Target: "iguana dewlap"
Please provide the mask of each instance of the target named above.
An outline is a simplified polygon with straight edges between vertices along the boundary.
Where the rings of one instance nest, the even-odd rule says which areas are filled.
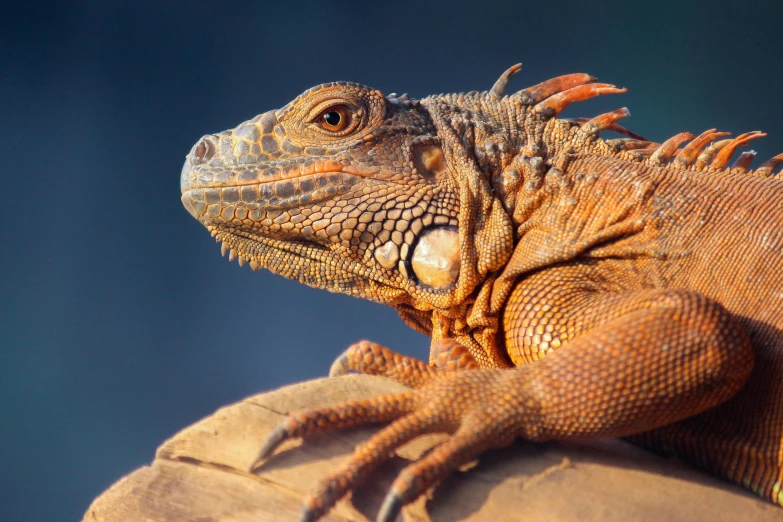
[[[365,340],[349,348],[334,364],[332,374],[351,370],[388,376],[414,388],[411,392],[293,414],[271,435],[260,452],[263,458],[287,438],[369,422],[389,422],[308,499],[302,520],[315,520],[406,441],[428,432],[448,432],[450,439],[399,474],[378,517],[391,521],[400,508],[488,448],[506,445],[519,437],[532,441],[622,436],[664,455],[674,455],[739,484],[776,503],[783,503],[783,182],[774,173],[782,154],[751,170],[752,150],[729,163],[737,148],[764,134],[752,131],[732,139],[713,129],[697,137],[684,132],[660,144],[646,141],[615,123],[630,114],[624,108],[586,121],[556,118],[569,103],[624,90],[572,73],[505,96],[506,84],[521,66],[507,70],[488,92],[439,95],[416,100],[341,81],[312,88],[281,109],[267,112],[228,131],[203,137],[191,150],[181,173],[182,201],[188,211],[211,231],[229,257],[313,286],[393,305],[406,323],[432,337],[430,364],[406,358]],[[612,129],[630,137],[604,140],[599,133]]]

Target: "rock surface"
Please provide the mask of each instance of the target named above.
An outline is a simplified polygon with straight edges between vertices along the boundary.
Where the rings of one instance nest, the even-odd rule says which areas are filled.
[[[83,520],[91,522],[156,521],[292,521],[298,518],[303,495],[314,487],[318,480],[343,462],[355,446],[375,431],[372,427],[318,435],[306,441],[288,441],[252,473],[248,471],[266,434],[289,412],[300,408],[325,406],[345,399],[357,399],[404,390],[401,385],[379,377],[351,375],[305,382],[260,394],[226,407],[178,433],[159,448],[151,465],[142,467],[118,481],[92,503]],[[577,444],[552,443],[540,445],[518,442],[511,447],[486,453],[474,468],[456,474],[402,512],[404,521],[511,521],[515,520],[590,521],[665,520],[669,522],[698,520],[771,522],[783,520],[783,510],[733,486],[675,461],[662,459],[616,439]],[[373,518],[396,473],[443,437],[427,435],[407,445],[364,486],[336,506],[323,520],[334,521],[361,521]]]

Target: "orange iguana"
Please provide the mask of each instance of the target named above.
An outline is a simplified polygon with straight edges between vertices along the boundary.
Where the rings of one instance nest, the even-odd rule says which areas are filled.
[[[181,174],[182,202],[235,259],[314,286],[394,306],[406,324],[432,337],[429,365],[365,341],[350,347],[334,364],[331,374],[353,371],[389,376],[413,388],[411,392],[290,415],[263,444],[262,458],[285,439],[370,422],[389,422],[307,499],[302,520],[316,520],[404,442],[427,432],[447,432],[451,438],[400,473],[382,507],[378,520],[392,520],[401,507],[488,448],[507,445],[519,437],[531,441],[621,436],[664,455],[673,455],[744,486],[778,505],[783,503],[783,182],[774,172],[783,154],[750,171],[754,151],[744,152],[728,167],[736,148],[764,134],[753,131],[731,139],[713,129],[697,137],[684,132],[660,144],[646,141],[615,123],[629,114],[625,108],[584,121],[556,118],[569,103],[623,90],[583,74],[568,74],[506,96],[507,82],[521,67],[515,64],[487,92],[440,95],[417,100],[342,81],[313,87],[280,110],[267,112],[228,131],[203,137],[190,151]],[[629,137],[605,140],[598,135],[608,128]]]

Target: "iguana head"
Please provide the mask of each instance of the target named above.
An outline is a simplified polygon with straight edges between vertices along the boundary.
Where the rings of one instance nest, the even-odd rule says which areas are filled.
[[[512,231],[501,205],[494,204],[486,176],[481,172],[511,153],[513,146],[503,127],[490,128],[492,119],[440,97],[418,101],[350,83],[340,82],[321,85],[306,91],[282,109],[262,114],[230,130],[201,138],[188,155],[181,174],[182,202],[190,213],[210,230],[230,257],[257,270],[262,267],[312,286],[354,295],[394,305],[410,305],[420,310],[449,306],[469,294],[489,270],[500,267],[510,253]],[[483,146],[480,166],[470,145],[487,132],[496,136],[494,152]],[[475,245],[477,227],[493,233],[482,235],[485,244]]]
[[[565,75],[505,96],[508,80],[521,69],[518,63],[503,74],[489,92],[439,95],[417,100],[346,82],[329,83],[309,89],[283,108],[265,113],[228,131],[202,137],[188,155],[181,176],[182,201],[189,212],[209,229],[230,257],[257,270],[263,268],[313,286],[393,305],[411,322],[426,330],[427,310],[454,310],[461,305],[469,306],[478,291],[504,267],[514,250],[514,231],[541,193],[556,189],[557,181],[547,187],[542,181],[556,154],[577,142],[584,151],[602,128],[625,131],[613,122],[628,114],[624,108],[581,124],[554,118],[568,103],[623,90],[599,82],[585,74]],[[535,196],[523,201],[515,195],[527,191]]]

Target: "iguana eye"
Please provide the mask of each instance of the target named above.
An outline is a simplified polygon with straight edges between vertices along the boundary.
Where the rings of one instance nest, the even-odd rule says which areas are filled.
[[[345,106],[340,105],[338,106],[330,107],[321,113],[317,120],[320,126],[324,129],[333,132],[339,132],[347,128],[351,121],[351,114]]]

